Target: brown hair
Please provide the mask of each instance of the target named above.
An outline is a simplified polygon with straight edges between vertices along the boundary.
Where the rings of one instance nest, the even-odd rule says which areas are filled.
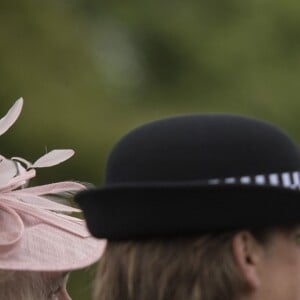
[[[225,233],[213,235],[207,235],[197,238],[191,238],[120,242],[109,242],[105,253],[99,263],[95,287],[95,300],[181,300],[185,299],[192,300],[234,300],[246,288],[245,283],[236,265],[232,255],[231,244],[234,233]]]
[[[47,299],[47,293],[49,288],[47,280],[44,277],[44,273],[40,272],[14,271],[4,270],[0,270],[0,299],[13,300],[17,299],[20,300],[36,300]]]

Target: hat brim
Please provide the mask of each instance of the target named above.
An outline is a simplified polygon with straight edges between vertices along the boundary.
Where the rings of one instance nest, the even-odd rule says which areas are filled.
[[[140,238],[174,236],[190,236],[202,234],[208,232],[232,230],[246,228],[259,228],[271,226],[294,224],[300,222],[300,191],[280,187],[270,186],[229,184],[223,185],[192,185],[165,184],[159,185],[135,186],[131,185],[111,186],[81,192],[74,198],[83,211],[90,231],[95,237],[113,240],[136,239]]]
[[[83,237],[75,235],[54,226],[38,220],[31,216],[19,213],[24,225],[24,229],[21,240],[8,251],[1,251],[0,256],[0,269],[5,270],[28,271],[41,271],[45,272],[58,271],[70,271],[86,267],[96,262],[100,258],[105,248],[106,240],[98,240],[90,236]]]

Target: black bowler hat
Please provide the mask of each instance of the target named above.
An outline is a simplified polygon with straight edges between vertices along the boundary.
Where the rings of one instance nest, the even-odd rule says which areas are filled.
[[[231,114],[193,114],[168,118],[148,123],[133,130],[123,137],[112,150],[107,163],[105,182],[102,187],[81,192],[76,196],[76,200],[83,210],[89,229],[94,236],[113,240],[132,239],[154,237],[198,235],[207,232],[221,231],[245,228],[257,228],[276,225],[292,224],[300,222],[300,197],[299,188],[300,154],[298,148],[284,132],[272,125],[256,119]]]

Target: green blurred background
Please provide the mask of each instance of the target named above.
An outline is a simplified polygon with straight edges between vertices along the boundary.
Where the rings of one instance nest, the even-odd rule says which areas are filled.
[[[275,123],[283,128],[299,142],[300,136],[299,128],[300,26],[300,2],[288,0],[282,1],[256,0],[156,1],[34,0],[2,0],[0,6],[0,81],[0,112],[3,116],[18,97],[24,96],[25,104],[21,117],[11,130],[1,138],[1,154],[9,157],[17,155],[33,161],[47,151],[57,148],[73,148],[77,155],[63,165],[39,171],[36,182],[41,183],[70,179],[87,181],[100,186],[102,182],[105,160],[111,148],[118,138],[137,125],[161,117],[185,113],[208,112],[232,112],[258,117]],[[74,300],[90,299],[93,268],[74,272],[69,285]]]

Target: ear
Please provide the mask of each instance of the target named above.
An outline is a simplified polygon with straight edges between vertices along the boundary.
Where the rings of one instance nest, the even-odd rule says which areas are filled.
[[[260,273],[259,271],[261,267],[263,250],[261,245],[259,243],[249,231],[242,231],[237,233],[234,237],[232,241],[232,249],[234,258],[237,265],[246,282],[247,286],[251,289],[256,289],[260,286],[261,282]]]

